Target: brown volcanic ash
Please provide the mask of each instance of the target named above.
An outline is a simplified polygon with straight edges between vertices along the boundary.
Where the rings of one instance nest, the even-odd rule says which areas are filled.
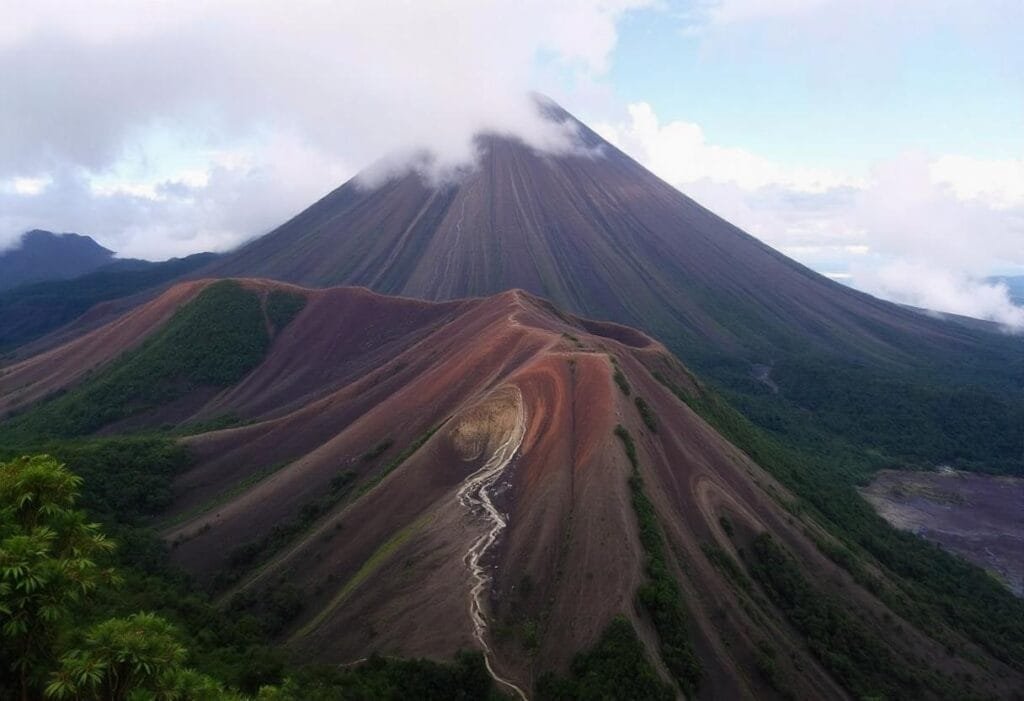
[[[771,698],[775,694],[756,670],[757,644],[768,638],[797,698],[843,698],[845,694],[809,653],[802,639],[761,595],[754,604],[704,557],[701,546],[714,542],[732,555],[756,533],[768,531],[796,556],[816,585],[850,603],[865,619],[881,625],[884,606],[822,555],[806,534],[811,521],[792,518],[780,505],[791,499],[784,488],[725,440],[650,374],[657,370],[689,395],[703,390],[660,344],[629,328],[573,318],[522,291],[444,303],[389,298],[361,289],[298,290],[307,297],[306,307],[275,339],[265,360],[240,382],[207,401],[188,422],[233,412],[251,424],[184,438],[198,460],[175,481],[175,504],[162,522],[175,560],[204,581],[217,582],[225,602],[237,594],[258,606],[288,588],[304,606],[280,634],[302,658],[348,663],[372,652],[447,658],[459,649],[489,647],[494,673],[527,690],[543,670],[565,669],[574,654],[591,646],[614,615],[628,615],[656,659],[656,633],[634,604],[645,563],[628,484],[630,467],[613,429],[624,424],[636,438],[643,478],[667,538],[670,565],[683,590],[694,644],[706,672],[701,692],[709,698]],[[944,648],[895,615],[887,620],[903,629],[898,655],[910,647],[918,659],[968,672],[996,694],[1020,681],[1019,676],[972,647],[990,670],[946,655]],[[116,336],[125,349],[152,328],[150,321],[195,294],[197,284],[175,288],[132,315],[138,332]],[[537,625],[536,649],[531,653],[509,631],[527,621]],[[658,433],[648,431],[632,401],[642,395],[659,418]],[[634,389],[628,398],[613,382],[613,356]],[[76,341],[87,345],[115,338],[113,324]],[[487,504],[505,521],[492,542],[483,541],[497,523]],[[480,618],[474,626],[473,587],[480,583]],[[727,514],[736,534],[727,538],[719,519]],[[267,290],[279,283],[242,281],[247,287]],[[255,547],[255,557],[238,560],[244,546]],[[472,483],[490,465],[494,479]],[[325,508],[310,513],[309,505],[326,498]],[[65,360],[71,355],[59,348],[50,358]],[[341,476],[348,489],[335,491]]]
[[[370,189],[354,178],[275,230],[212,265],[205,274],[258,276],[317,286],[342,284],[365,286],[379,292],[440,300],[492,294],[521,287],[576,313],[638,326],[685,352],[684,357],[719,362],[724,357],[769,363],[782,352],[824,350],[841,356],[913,362],[934,343],[946,350],[980,349],[995,342],[992,335],[946,323],[850,289],[813,272],[768,247],[697,204],[609,144],[554,103],[541,102],[550,119],[571,122],[579,132],[581,154],[553,155],[536,152],[512,137],[480,136],[481,162],[453,182],[433,187],[413,171]]]

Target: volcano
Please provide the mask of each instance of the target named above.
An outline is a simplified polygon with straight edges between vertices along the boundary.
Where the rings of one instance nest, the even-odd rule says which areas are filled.
[[[576,151],[559,154],[540,153],[512,136],[480,135],[478,164],[438,185],[412,170],[370,187],[366,176],[354,178],[278,228],[205,269],[204,274],[266,277],[311,286],[360,285],[382,293],[437,300],[490,295],[516,287],[542,297],[571,312],[637,327],[659,339],[703,377],[732,393],[753,418],[766,425],[783,421],[794,432],[810,420],[830,434],[910,461],[936,464],[961,459],[1007,465],[1024,472],[1019,446],[1024,442],[1024,339],[935,317],[866,295],[811,271],[735,227],[665,183],[548,99],[537,102],[544,115],[576,134]],[[891,432],[910,415],[923,415],[921,428]],[[969,431],[959,425],[967,404],[979,419]]]
[[[681,342],[700,342],[707,350],[767,362],[793,348],[824,349],[848,357],[877,353],[891,358],[908,352],[908,342],[973,347],[979,340],[964,330],[858,292],[822,276],[784,256],[709,211],[651,173],[550,100],[539,98],[544,115],[574,132],[577,150],[557,156],[537,151],[512,136],[479,136],[480,163],[436,186],[414,169],[376,186],[362,185],[374,179],[360,174],[288,222],[203,271],[208,274],[261,276],[311,286],[360,285],[382,293],[436,300],[488,295],[515,288],[523,289],[574,312],[636,326]]]

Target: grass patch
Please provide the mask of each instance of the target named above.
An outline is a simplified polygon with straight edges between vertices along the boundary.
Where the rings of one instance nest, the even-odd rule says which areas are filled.
[[[223,504],[290,464],[286,461],[282,461],[253,473],[207,501],[186,512],[177,515],[170,519],[160,522],[159,529],[165,530],[208,512]]]
[[[292,636],[293,640],[304,636],[316,630],[331,613],[357,588],[363,583],[403,544],[421,527],[426,519],[422,518],[396,533],[384,543],[361,565],[359,569],[345,584],[323,609],[310,621]]]
[[[418,438],[401,453],[392,460],[374,477],[363,485],[358,492],[360,496],[368,492],[378,485],[387,475],[399,466],[420,448],[443,426],[445,422],[444,422],[428,430]]]
[[[751,582],[740,566],[729,553],[716,544],[706,542],[701,545],[702,552],[712,564],[735,585],[745,592],[750,593],[752,587]]]
[[[569,677],[561,677],[549,672],[540,677],[536,686],[536,698],[540,701],[567,701],[573,699],[630,699],[636,701],[670,701],[675,698],[674,689],[660,679],[631,623],[624,616],[617,616],[611,622],[593,648],[585,653],[578,654],[572,661]]]
[[[360,460],[365,463],[371,462],[377,459],[393,445],[393,441],[389,438],[378,443],[372,448],[361,455]]]
[[[626,397],[630,396],[632,391],[630,385],[617,360],[614,356],[609,356],[613,367],[613,380],[620,390]]]
[[[226,569],[217,574],[214,584],[214,589],[222,589],[237,581],[247,571],[270,559],[296,537],[307,530],[320,518],[330,510],[349,493],[356,480],[356,473],[349,469],[335,476],[329,484],[326,493],[302,506],[298,513],[290,519],[277,525],[265,536],[235,549],[229,555]]]
[[[647,402],[642,397],[637,396],[634,401],[643,422],[652,433],[657,433],[658,429],[658,424],[657,419],[653,410]]]
[[[424,701],[496,701],[509,698],[498,691],[487,670],[482,653],[460,651],[451,663],[442,663],[425,659],[396,659],[373,654],[364,663],[349,667],[329,666],[325,665],[309,667],[290,677],[283,687],[280,694],[273,697],[282,701],[333,701],[337,699],[367,700],[374,699],[414,699]]]
[[[304,308],[307,302],[306,297],[299,293],[275,289],[268,294],[265,307],[267,315],[276,333],[289,324]]]

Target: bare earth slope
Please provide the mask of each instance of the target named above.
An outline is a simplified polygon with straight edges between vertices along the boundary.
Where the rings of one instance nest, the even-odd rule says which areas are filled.
[[[176,502],[160,523],[176,561],[220,593],[223,603],[279,620],[278,635],[304,659],[344,663],[377,652],[447,658],[461,648],[485,649],[494,675],[528,694],[543,671],[565,672],[574,654],[591,648],[616,614],[630,619],[664,679],[671,679],[659,654],[659,631],[636,598],[648,575],[630,479],[631,465],[615,427],[633,436],[640,478],[665,541],[667,569],[682,591],[688,641],[703,669],[700,698],[733,698],[846,698],[848,693],[810,648],[791,618],[752,575],[750,555],[758,535],[768,533],[791,557],[814,590],[857,618],[885,653],[935,675],[970,675],[979,693],[1010,697],[1022,676],[948,629],[942,644],[898,616],[822,554],[814,539],[829,540],[810,515],[789,510],[793,498],[774,479],[724,439],[666,387],[666,381],[687,398],[705,391],[657,342],[630,328],[575,318],[522,291],[442,303],[387,297],[353,287],[309,290],[261,280],[242,281],[264,301],[276,290],[306,298],[304,309],[274,335],[263,359],[239,381],[214,393],[196,391],[182,425],[233,414],[245,424],[183,438],[197,460],[175,483]],[[9,370],[0,398],[8,403],[75,385],[87,367],[98,373],[211,282],[180,285],[121,320]],[[938,697],[934,688],[921,688],[921,697]],[[951,658],[948,644],[963,652]]]

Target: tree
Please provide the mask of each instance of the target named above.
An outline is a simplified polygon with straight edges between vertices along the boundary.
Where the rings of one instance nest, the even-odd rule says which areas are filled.
[[[165,620],[152,613],[137,613],[125,618],[108,619],[94,626],[86,636],[83,644],[64,655],[59,669],[46,689],[46,697],[58,699],[93,699],[105,701],[124,701],[135,698],[200,701],[216,701],[240,698],[209,677],[184,667],[188,650],[179,642],[177,629]]]
[[[89,523],[84,512],[74,509],[82,481],[50,456],[22,457],[0,465],[0,634],[3,644],[3,657],[7,659],[23,700],[35,697],[54,661],[57,640],[73,608],[87,599],[101,585],[117,578],[112,569],[101,566],[96,559],[113,549],[113,544],[101,533],[97,524]]]

